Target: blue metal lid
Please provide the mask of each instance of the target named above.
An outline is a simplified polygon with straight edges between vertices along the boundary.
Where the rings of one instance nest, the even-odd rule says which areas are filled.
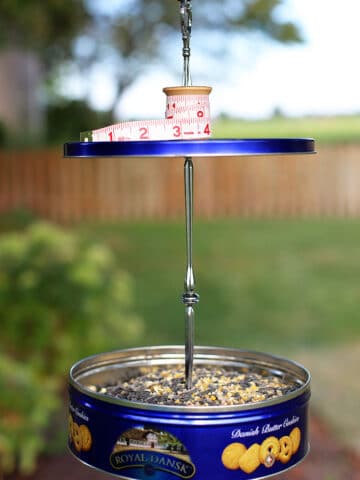
[[[308,154],[315,153],[315,143],[313,139],[309,138],[271,138],[259,139],[256,138],[252,139],[216,139],[194,140],[162,140],[99,142],[73,142],[64,144],[64,157],[152,157],[219,156],[243,156],[266,155],[293,154]]]

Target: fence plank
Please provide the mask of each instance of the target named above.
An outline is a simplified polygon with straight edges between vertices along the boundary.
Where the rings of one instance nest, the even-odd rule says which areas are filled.
[[[136,218],[178,218],[184,215],[183,158],[122,158],[64,159],[59,150],[50,149],[39,151],[0,151],[0,213],[17,208],[28,208],[51,220],[63,222],[74,222],[84,219],[117,220]],[[360,216],[360,190],[358,186],[360,175],[360,145],[339,145],[331,147],[321,146],[318,154],[307,156],[194,158],[195,182],[195,217],[252,216],[272,217],[291,216]]]

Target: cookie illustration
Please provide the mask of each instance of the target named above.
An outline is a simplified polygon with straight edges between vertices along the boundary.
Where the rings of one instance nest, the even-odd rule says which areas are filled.
[[[279,439],[280,444],[280,452],[278,456],[278,458],[283,464],[287,463],[290,459],[292,455],[292,441],[290,437],[288,436],[284,436]]]
[[[91,433],[89,429],[86,425],[80,425],[79,429],[81,440],[82,450],[85,451],[89,451],[92,445],[92,438]]]
[[[289,436],[290,436],[292,443],[292,454],[295,454],[298,450],[300,445],[301,439],[301,430],[297,427],[295,427],[291,432]]]
[[[260,465],[260,461],[259,457],[260,453],[260,445],[256,443],[255,443],[242,455],[239,461],[239,465],[240,467],[244,472],[249,474],[254,472]]]
[[[223,450],[221,459],[224,466],[231,470],[236,470],[240,468],[239,461],[241,457],[246,451],[246,447],[240,443],[235,442],[230,444]]]
[[[73,424],[73,439],[75,447],[78,452],[80,452],[82,448],[82,440],[79,426],[75,421]]]
[[[260,455],[259,453],[260,462],[267,467],[271,467],[275,462],[278,457],[280,450],[280,445],[279,441],[274,435],[265,439],[262,443],[260,449]]]
[[[68,421],[68,430],[70,442],[73,440],[73,426],[74,422],[71,414],[69,414]]]

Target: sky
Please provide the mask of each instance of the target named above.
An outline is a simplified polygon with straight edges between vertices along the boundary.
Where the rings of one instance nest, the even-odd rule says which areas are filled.
[[[272,115],[275,109],[279,109],[288,116],[352,114],[360,112],[360,0],[287,0],[279,13],[285,19],[296,22],[305,40],[303,44],[286,46],[267,40],[247,42],[240,41],[230,46],[235,55],[229,60],[215,59],[211,62],[205,62],[195,38],[192,44],[191,68],[194,85],[209,84],[209,77],[214,69],[222,73],[212,78],[210,85],[214,88],[210,97],[212,116],[223,114],[240,118],[266,118]],[[162,88],[166,86],[181,85],[181,70],[182,64],[181,49],[179,54],[179,73],[167,70],[165,65],[158,64],[143,78],[139,78],[124,96],[117,111],[122,119],[145,118],[162,118],[164,109],[165,99]],[[98,95],[94,92],[92,98],[92,104],[97,107],[106,106],[107,99],[105,94]],[[99,73],[98,84],[107,84],[106,73]],[[193,20],[193,38],[196,34],[196,16]],[[111,84],[106,89],[102,87],[102,92],[107,91],[111,99]],[[146,106],[138,100],[147,96]]]

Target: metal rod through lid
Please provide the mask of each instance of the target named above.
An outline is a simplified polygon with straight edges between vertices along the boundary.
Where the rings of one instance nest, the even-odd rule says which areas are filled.
[[[193,355],[194,357],[194,326],[195,314],[193,306],[199,301],[199,296],[194,292],[195,286],[195,279],[192,262],[192,234],[193,212],[193,163],[191,157],[185,157],[184,172],[185,204],[186,228],[186,253],[187,261],[184,285],[185,289],[182,300],[185,305],[185,376],[187,389],[191,389],[192,385]],[[183,46],[183,57],[184,61],[183,72],[183,84],[185,88],[191,86],[190,64],[190,43],[192,23],[192,9],[191,0],[180,0],[180,15]]]
[[[186,157],[184,167],[185,206],[186,226],[186,270],[184,283],[185,291],[182,297],[183,302],[185,305],[185,370],[186,386],[189,390],[192,386],[193,354],[194,356],[194,326],[195,314],[193,306],[199,302],[199,295],[194,291],[195,287],[195,279],[192,261],[192,236],[193,214],[193,163],[191,157]]]

